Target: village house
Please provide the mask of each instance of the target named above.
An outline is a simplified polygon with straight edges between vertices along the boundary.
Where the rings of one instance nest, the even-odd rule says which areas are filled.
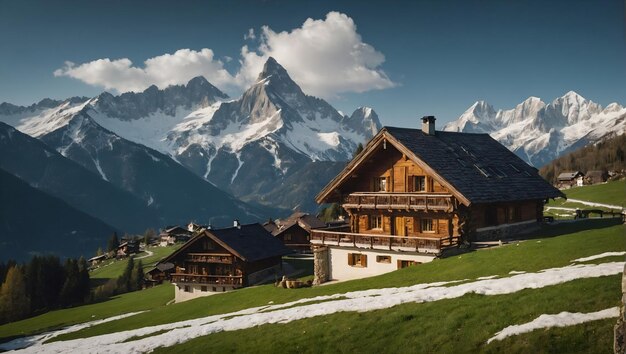
[[[158,263],[157,268],[162,264],[170,263],[174,264],[174,270],[171,274],[171,281],[175,287],[175,301],[179,302],[202,296],[209,295],[269,281],[273,282],[282,276],[282,256],[292,252],[268,232],[259,223],[244,225],[235,220],[234,227],[219,229],[203,229],[179,249]]]
[[[182,227],[178,226],[171,226],[162,231],[159,236],[159,246],[163,247],[175,244],[176,243],[181,243],[189,241],[193,233],[193,232],[189,230],[190,226],[186,229]]]
[[[312,229],[326,228],[326,224],[314,216],[307,213],[297,212],[285,219],[271,220],[263,225],[265,229],[271,233],[287,247],[298,253],[311,253],[310,237],[310,233]]]
[[[557,177],[557,187],[561,189],[567,189],[576,186],[580,187],[584,185],[584,180],[585,176],[582,172],[578,171],[571,171],[565,172],[560,173]]]
[[[459,243],[483,240],[498,240],[534,226],[542,220],[544,203],[548,198],[565,197],[562,193],[540,177],[538,172],[488,135],[435,131],[435,117],[423,117],[422,129],[384,127],[350,163],[316,197],[317,203],[340,203],[350,217],[349,227],[330,230],[311,230],[311,242],[314,253],[315,284],[333,279],[342,280],[372,276],[408,266],[431,261]]]
[[[135,254],[140,252],[139,243],[137,240],[132,239],[126,240],[122,239],[123,242],[118,245],[116,252],[116,257],[119,258],[127,257],[131,255],[131,254]]]
[[[593,171],[588,171],[584,178],[586,183],[591,185],[601,183],[603,183],[607,181],[609,176],[608,172],[600,170],[591,170]]]

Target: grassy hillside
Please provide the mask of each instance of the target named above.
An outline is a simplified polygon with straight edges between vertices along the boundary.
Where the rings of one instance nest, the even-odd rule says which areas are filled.
[[[505,295],[488,296],[471,294],[454,299],[422,303],[409,303],[382,310],[361,313],[348,312],[296,321],[288,324],[265,325],[239,331],[219,333],[197,338],[177,346],[159,349],[165,352],[228,352],[232,351],[339,352],[409,351],[416,352],[605,352],[611,347],[613,319],[591,322],[586,324],[559,329],[539,330],[487,345],[486,340],[506,326],[530,321],[544,313],[556,314],[562,311],[593,312],[618,305],[621,294],[619,275],[577,280],[538,289],[529,289]],[[615,220],[588,220],[581,222],[546,226],[533,239],[496,248],[467,253],[371,278],[302,289],[279,289],[270,285],[249,288],[173,305],[153,304],[152,311],[54,338],[60,340],[85,337],[229,312],[262,305],[283,303],[299,299],[358,290],[394,287],[441,281],[468,279],[497,275],[508,278],[511,271],[535,272],[543,269],[569,265],[573,259],[611,251],[624,251],[624,225],[615,225]],[[25,332],[16,331],[12,325],[0,327],[0,338]],[[78,314],[57,312],[57,318],[77,322],[88,319],[72,319]],[[91,306],[103,306],[111,312],[119,313],[113,299],[110,304],[104,303]],[[590,262],[622,261],[624,257],[610,257]],[[35,326],[30,330],[34,333],[55,325],[49,320],[47,327]],[[127,300],[141,302],[141,297]]]
[[[90,272],[90,278],[98,283],[98,279],[107,279],[116,278],[122,275],[128,262],[128,259],[124,259],[120,260],[110,260],[103,263]],[[141,259],[144,267],[144,271],[147,271],[155,265],[161,259],[177,250],[182,245],[173,245],[175,246],[163,247],[152,247],[147,250],[153,253],[153,254]],[[148,255],[146,252],[142,252],[135,257],[135,259]]]
[[[599,184],[568,189],[563,191],[566,195],[568,199],[564,199],[550,200],[546,207],[545,215],[550,215],[559,218],[574,218],[574,211],[561,210],[557,209],[550,209],[551,207],[577,209],[598,209],[606,211],[612,211],[617,212],[618,210],[605,207],[591,206],[569,200],[571,199],[580,200],[589,202],[605,204],[626,207],[626,179],[610,182],[603,184]]]
[[[572,188],[564,191],[568,198],[606,204],[626,206],[626,179],[621,179],[623,180],[609,182],[605,184],[599,184]]]

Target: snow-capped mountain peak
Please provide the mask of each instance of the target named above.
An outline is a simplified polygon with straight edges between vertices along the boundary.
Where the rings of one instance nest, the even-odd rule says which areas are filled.
[[[488,133],[528,162],[538,167],[567,152],[591,142],[597,141],[607,134],[622,134],[626,126],[626,112],[620,104],[615,103],[608,106],[603,110],[600,105],[586,99],[574,91],[570,91],[547,104],[537,97],[531,96],[510,110],[500,110],[486,109],[484,102],[478,101],[467,110],[456,120],[447,124],[443,130],[451,131]]]

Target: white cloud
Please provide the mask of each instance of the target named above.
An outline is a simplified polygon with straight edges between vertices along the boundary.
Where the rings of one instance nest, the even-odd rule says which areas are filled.
[[[187,49],[181,49],[172,54],[166,54],[148,59],[144,62],[144,68],[134,66],[131,60],[127,58],[112,60],[108,58],[96,60],[78,65],[71,62],[66,62],[64,67],[55,71],[54,76],[68,76],[82,81],[88,84],[119,92],[134,91],[141,91],[153,84],[163,88],[169,85],[186,83],[195,76],[203,75],[216,86],[221,87],[233,85],[234,79],[223,67],[223,62],[214,58],[213,50],[205,48],[198,51]]]
[[[247,34],[244,34],[244,40],[252,40],[256,39],[256,37],[255,32],[253,28],[250,28]]]
[[[306,93],[325,98],[332,98],[346,92],[361,92],[392,87],[396,85],[380,67],[385,60],[384,55],[362,39],[353,20],[346,15],[338,12],[329,12],[324,20],[307,19],[302,26],[289,31],[275,32],[267,26],[262,27],[259,35],[251,28],[244,36],[244,40],[254,40],[253,46],[244,45],[241,50],[239,62],[241,66],[235,75],[231,75],[223,66],[223,62],[215,58],[212,50],[207,48],[196,51],[189,49],[181,49],[172,54],[166,54],[147,59],[142,67],[135,66],[129,58],[111,60],[107,57],[78,65],[70,62],[54,72],[54,76],[68,76],[92,85],[119,92],[143,90],[153,83],[162,88],[169,85],[185,83],[195,76],[202,75],[219,88],[231,92],[233,88],[244,89],[255,81],[268,57],[272,56],[283,66]],[[223,56],[228,63],[230,57]]]
[[[250,50],[247,45],[242,48],[241,70],[237,75],[238,82],[243,86],[255,81],[266,59],[271,56],[284,66],[295,81],[309,94],[329,98],[345,92],[363,92],[368,90],[389,88],[395,85],[380,68],[385,59],[384,55],[362,40],[352,19],[343,13],[329,12],[324,20],[307,19],[300,28],[277,33],[267,26],[262,28],[258,50]]]

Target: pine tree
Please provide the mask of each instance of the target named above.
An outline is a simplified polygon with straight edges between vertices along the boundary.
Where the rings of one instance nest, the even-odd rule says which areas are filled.
[[[66,306],[68,305],[75,304],[80,302],[80,294],[79,287],[80,279],[78,265],[76,259],[67,259],[64,267],[65,269],[65,281],[61,290],[60,296],[60,300],[61,304]]]
[[[13,266],[8,269],[5,281],[0,288],[0,322],[12,322],[23,318],[29,315],[30,311],[30,299],[27,294],[26,284],[24,278],[23,269],[19,266]]]
[[[134,257],[129,257],[124,273],[118,278],[118,292],[121,293],[132,291],[133,286],[131,280],[133,272],[134,266]]]
[[[361,143],[360,142],[357,146],[357,147],[353,155],[353,159],[355,157],[364,150],[363,144]]]
[[[89,267],[87,262],[84,257],[81,257],[78,262],[79,276],[79,280],[78,285],[77,294],[80,298],[81,303],[85,301],[89,297],[90,293],[90,286]]]
[[[107,249],[109,252],[114,251],[116,251],[119,245],[119,242],[118,237],[116,232],[114,232],[110,238],[108,242]]]
[[[131,283],[132,289],[131,291],[141,290],[143,288],[145,273],[144,275],[143,265],[141,260],[137,260],[139,261],[135,264],[131,278]]]

